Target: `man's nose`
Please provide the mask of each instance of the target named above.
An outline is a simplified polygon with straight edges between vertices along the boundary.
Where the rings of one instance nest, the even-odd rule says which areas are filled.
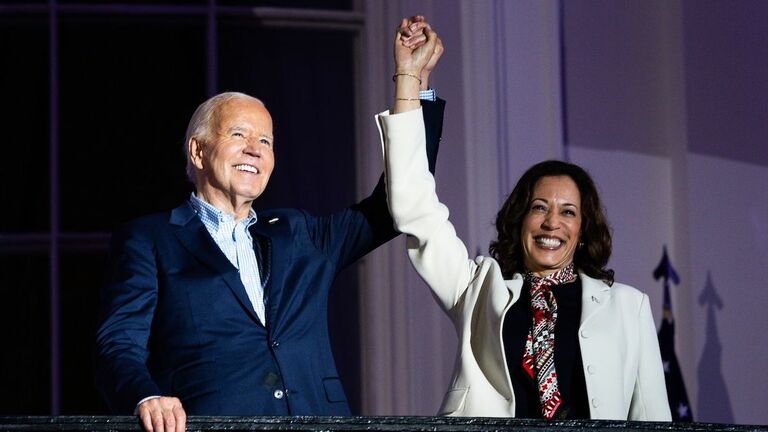
[[[257,157],[261,157],[262,153],[261,145],[260,147],[258,140],[248,140],[244,148],[243,152],[251,156]]]

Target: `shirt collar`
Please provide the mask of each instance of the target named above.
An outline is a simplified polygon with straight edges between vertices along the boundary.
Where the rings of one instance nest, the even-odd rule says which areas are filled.
[[[232,221],[235,217],[231,214],[225,213],[209,203],[198,197],[193,191],[190,196],[190,204],[198,215],[206,224],[206,225],[211,224],[214,228],[218,228],[221,223],[227,221]],[[257,222],[257,216],[254,209],[250,207],[248,216],[242,222],[247,228]]]

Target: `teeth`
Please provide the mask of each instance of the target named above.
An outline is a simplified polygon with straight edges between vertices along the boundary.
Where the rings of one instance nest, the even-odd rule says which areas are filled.
[[[539,244],[546,247],[554,248],[559,247],[562,243],[562,241],[558,239],[554,238],[542,237],[537,237],[535,240],[537,244]]]
[[[239,164],[241,165],[236,165],[235,167],[237,170],[249,172],[254,173],[258,173],[258,169],[253,166],[244,164]]]

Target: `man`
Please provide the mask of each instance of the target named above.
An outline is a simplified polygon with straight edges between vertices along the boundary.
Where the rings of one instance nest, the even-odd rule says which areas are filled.
[[[196,188],[189,200],[171,211],[140,218],[114,231],[108,280],[102,295],[100,324],[97,334],[97,384],[113,412],[127,414],[135,411],[148,431],[184,430],[187,413],[198,415],[350,415],[350,411],[335,367],[329,343],[326,306],[329,287],[339,271],[396,234],[388,212],[382,179],[370,197],[330,216],[318,217],[297,209],[253,211],[252,204],[266,188],[274,166],[272,119],[263,102],[241,93],[223,93],[204,102],[193,115],[187,132],[188,173]],[[418,78],[423,87],[442,50],[422,17],[401,23],[404,45],[415,48],[424,44],[435,51],[428,71]],[[432,167],[442,127],[443,101],[423,103]]]

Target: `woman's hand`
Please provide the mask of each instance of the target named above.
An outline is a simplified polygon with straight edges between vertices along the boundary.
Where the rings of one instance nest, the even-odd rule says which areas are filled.
[[[419,77],[422,71],[427,65],[435,52],[435,47],[437,43],[437,35],[426,21],[423,16],[416,16],[409,19],[403,18],[396,32],[395,41],[395,69],[396,73],[404,73],[413,74]],[[433,68],[437,60],[437,58],[431,66]]]
[[[422,77],[426,69],[425,79],[434,67],[443,51],[441,44],[437,49],[439,39],[428,23],[420,16],[409,19],[403,19],[396,32],[394,44],[395,70],[394,79],[396,83],[395,96],[395,103],[392,110],[393,114],[420,108],[419,89],[426,89],[427,84]]]
[[[405,22],[401,22],[399,29],[403,35],[402,42],[404,46],[415,49],[427,42],[427,38],[423,30],[429,25],[423,16],[414,16]],[[429,77],[444,52],[444,48],[441,40],[438,36],[433,53],[419,76],[421,80],[420,90],[425,90],[429,89]]]

